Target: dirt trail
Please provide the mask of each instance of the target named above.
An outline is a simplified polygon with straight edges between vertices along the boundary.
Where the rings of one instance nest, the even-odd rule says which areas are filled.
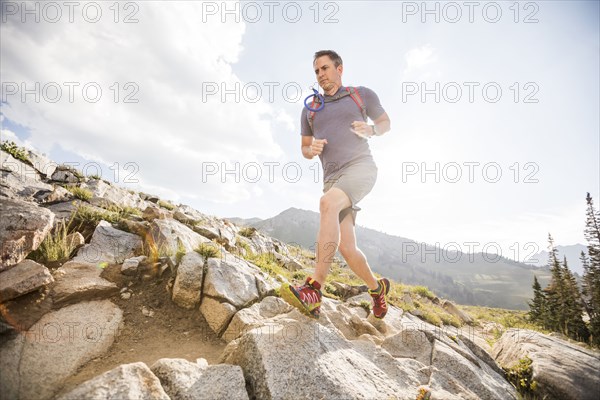
[[[166,287],[169,277],[169,271],[164,272],[163,277],[149,281],[139,281],[135,278],[121,275],[119,265],[111,265],[103,272],[102,277],[116,283],[119,288],[128,286],[133,295],[126,300],[117,295],[110,299],[124,311],[124,325],[113,345],[105,355],[87,363],[75,374],[66,381],[60,393],[64,393],[81,383],[121,364],[141,361],[150,366],[159,358],[183,358],[193,362],[198,358],[205,358],[209,364],[217,363],[226,343],[214,334],[199,311],[182,309],[170,300]],[[154,314],[150,317],[142,314],[142,306]]]

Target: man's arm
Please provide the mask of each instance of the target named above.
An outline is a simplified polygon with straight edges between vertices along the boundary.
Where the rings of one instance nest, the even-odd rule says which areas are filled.
[[[387,132],[391,129],[391,122],[389,117],[385,111],[383,114],[373,121],[378,133],[378,135],[382,135]]]
[[[302,136],[302,142],[301,146],[302,154],[305,158],[310,159],[314,157],[313,151],[312,153],[311,147],[313,142],[313,136]]]

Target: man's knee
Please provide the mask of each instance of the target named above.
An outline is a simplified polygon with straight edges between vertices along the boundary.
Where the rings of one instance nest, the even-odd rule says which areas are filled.
[[[344,258],[346,259],[352,256],[356,250],[356,248],[353,243],[348,243],[342,240],[339,245],[338,249]]]
[[[344,192],[338,189],[333,189],[322,195],[320,199],[320,214],[329,213],[334,213],[337,215],[343,209],[350,206],[351,204],[350,200]]]

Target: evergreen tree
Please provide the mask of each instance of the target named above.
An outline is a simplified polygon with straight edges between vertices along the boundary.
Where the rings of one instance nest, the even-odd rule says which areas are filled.
[[[529,317],[532,322],[537,323],[543,326],[545,318],[546,299],[538,280],[537,281],[537,276],[534,275],[534,282],[533,284],[534,296],[531,302],[527,304],[530,306]]]
[[[585,237],[588,242],[588,249],[589,259],[583,256],[587,261],[584,265],[583,288],[586,305],[590,319],[590,332],[592,336],[592,343],[596,345],[600,346],[600,212],[595,209],[593,205],[593,200],[589,193],[587,193],[586,200],[587,205],[586,218],[586,227],[584,233]]]
[[[582,318],[583,312],[583,306],[580,293],[577,282],[573,273],[569,270],[566,257],[565,255],[563,262],[562,269],[562,273],[564,289],[564,296],[563,301],[565,320],[563,330],[564,334],[574,339],[582,341],[587,341],[589,337],[589,332]]]
[[[559,332],[564,333],[566,317],[564,302],[564,297],[565,290],[564,285],[563,272],[558,260],[557,251],[554,246],[550,233],[548,237],[549,243],[549,265],[551,273],[551,279],[549,285],[544,289],[544,293],[546,300],[546,310],[545,317],[543,321],[543,326],[548,329]]]

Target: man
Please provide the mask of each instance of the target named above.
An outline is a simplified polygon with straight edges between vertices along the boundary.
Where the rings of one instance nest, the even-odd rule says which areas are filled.
[[[361,209],[356,204],[369,193],[376,182],[377,168],[370,151],[367,137],[382,134],[390,130],[390,119],[382,107],[376,94],[370,88],[357,87],[358,95],[347,95],[350,91],[342,85],[343,62],[340,56],[331,49],[315,52],[313,65],[317,80],[324,92],[325,105],[322,110],[312,113],[304,108],[301,114],[302,155],[308,159],[319,156],[324,172],[324,194],[320,200],[320,224],[316,249],[317,261],[314,277],[308,277],[302,286],[283,285],[280,290],[281,297],[304,313],[315,318],[319,317],[322,294],[320,288],[325,282],[333,256],[338,249],[354,273],[366,282],[374,302],[373,313],[376,318],[383,318],[387,311],[386,296],[391,285],[386,278],[377,280],[373,274],[364,254],[356,247],[355,228],[356,213]],[[366,109],[366,114],[375,124],[367,124],[360,106],[361,100]]]

